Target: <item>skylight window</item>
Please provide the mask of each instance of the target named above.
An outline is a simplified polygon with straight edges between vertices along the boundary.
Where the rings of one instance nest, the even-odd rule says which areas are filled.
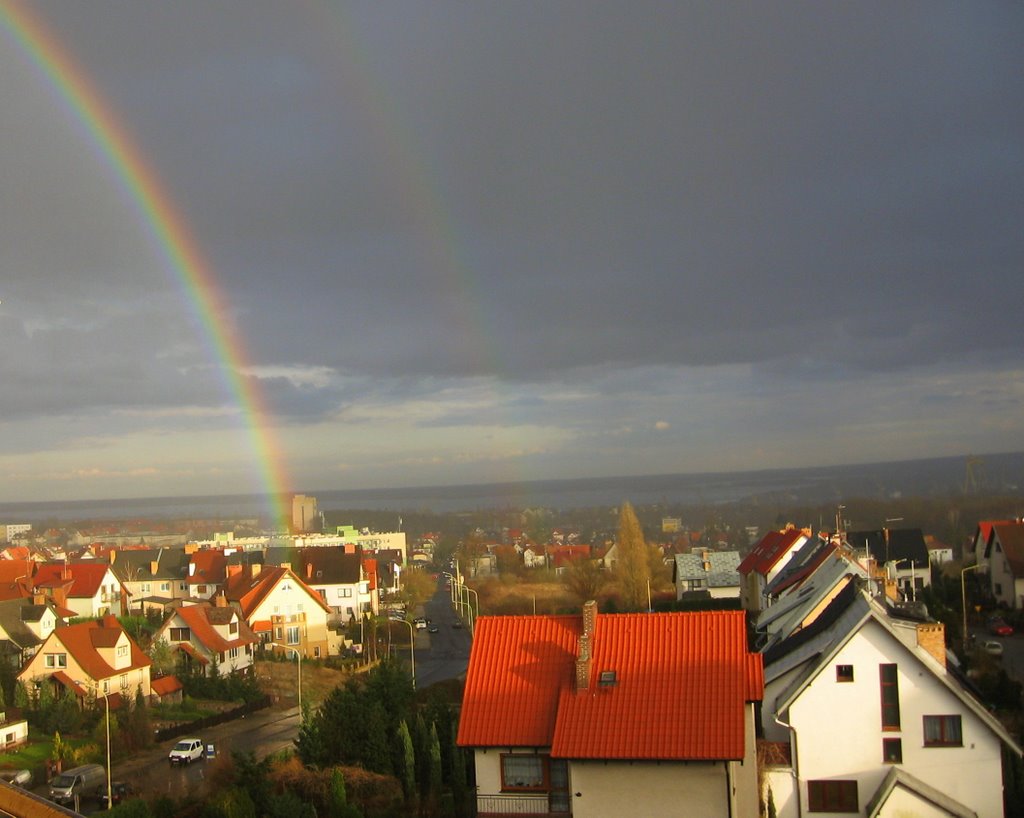
[[[600,672],[599,677],[599,685],[603,687],[609,687],[617,685],[617,674],[615,670],[605,670]]]

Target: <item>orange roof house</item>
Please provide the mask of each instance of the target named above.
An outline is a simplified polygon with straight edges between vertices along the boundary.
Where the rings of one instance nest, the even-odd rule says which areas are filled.
[[[124,697],[133,697],[138,689],[146,696],[150,695],[150,660],[117,622],[116,617],[106,616],[102,622],[90,621],[56,628],[20,673],[18,678],[26,683],[49,682],[75,690],[87,690],[98,695],[119,693]]]
[[[206,603],[178,607],[155,635],[155,639],[163,639],[203,666],[216,665],[221,673],[234,672],[246,672],[252,666],[254,646],[260,641],[236,608],[228,605],[225,597],[219,595],[217,607]]]
[[[90,560],[78,562],[52,562],[39,565],[32,579],[35,591],[46,594],[58,605],[74,611],[74,615],[85,617],[105,615],[111,613],[118,614],[122,612],[123,585],[113,572],[109,562]]]
[[[259,564],[229,566],[228,577],[224,585],[224,595],[227,601],[238,610],[245,621],[265,642],[297,649],[309,658],[325,657],[338,651],[338,646],[329,640],[327,621],[331,611],[319,594],[302,581],[294,571],[285,567],[264,567]]]
[[[674,814],[680,803],[687,803],[687,815],[757,815],[758,803],[754,741],[754,703],[763,697],[762,657],[747,650],[744,613],[736,611],[685,613],[600,615],[595,603],[587,603],[581,616],[482,617],[476,625],[457,742],[475,751],[478,815],[562,811],[580,815]]]

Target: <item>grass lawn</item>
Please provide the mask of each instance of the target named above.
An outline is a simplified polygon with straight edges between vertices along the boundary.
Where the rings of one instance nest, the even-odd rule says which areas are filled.
[[[9,769],[29,769],[35,771],[41,770],[44,766],[46,759],[50,758],[53,746],[53,736],[41,734],[30,728],[28,744],[23,745],[14,752],[0,753],[0,768]],[[70,747],[74,749],[93,742],[89,736],[78,737],[70,737],[62,734],[61,738]]]

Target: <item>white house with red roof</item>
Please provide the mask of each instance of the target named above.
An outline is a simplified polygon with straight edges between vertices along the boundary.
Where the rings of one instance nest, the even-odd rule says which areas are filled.
[[[94,560],[75,562],[57,562],[45,563],[38,566],[32,579],[36,593],[43,593],[57,605],[70,610],[76,617],[98,617],[113,613],[117,616],[123,612],[123,585],[112,570],[109,562]]]
[[[783,569],[789,561],[810,539],[812,533],[807,529],[798,529],[791,525],[781,531],[773,531],[766,534],[740,563],[737,570],[740,576],[740,598],[743,609],[756,613],[767,607],[766,588]]]
[[[483,617],[477,622],[461,711],[458,744],[474,751],[477,788],[477,814],[480,818],[527,814],[559,814],[587,818],[686,814],[692,818],[758,815],[754,703],[763,697],[762,657],[747,650],[744,613],[738,611],[600,615],[594,602],[585,604],[582,616],[533,616]]]
[[[217,596],[215,605],[203,603],[178,607],[156,633],[154,639],[163,639],[173,648],[180,650],[187,657],[185,661],[197,662],[204,669],[215,665],[221,674],[248,672],[253,664],[255,648],[259,643],[259,639],[236,609],[228,604],[225,596]]]
[[[264,567],[259,564],[229,566],[224,591],[227,601],[235,607],[263,643],[271,643],[296,649],[308,658],[319,658],[339,652],[339,641],[331,638],[327,625],[331,610],[318,593],[301,580],[295,572],[286,567]]]
[[[1024,608],[1024,520],[991,523],[984,553],[984,560],[988,567],[989,580],[992,594],[998,602],[1014,609]]]
[[[89,695],[117,694],[123,698],[133,697],[139,689],[145,697],[150,695],[150,660],[117,622],[116,617],[109,615],[101,622],[91,621],[55,628],[17,677],[30,685],[34,683],[48,683],[65,688],[81,699]]]

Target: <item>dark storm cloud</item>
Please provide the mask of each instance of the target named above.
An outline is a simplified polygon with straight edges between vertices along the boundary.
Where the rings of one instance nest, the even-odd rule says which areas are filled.
[[[1019,58],[1024,12],[1019,4],[598,4],[576,2],[361,4],[43,2],[31,5],[112,106],[192,231],[222,291],[224,314],[205,317],[130,192],[84,126],[9,38],[0,41],[5,116],[0,117],[0,346],[3,356],[0,423],[15,425],[20,451],[102,438],[129,470],[143,435],[237,428],[239,411],[204,321],[230,322],[245,343],[247,370],[296,451],[314,453],[321,485],[357,461],[451,463],[532,457],[539,474],[674,470],[743,466],[755,447],[767,467],[791,449],[791,463],[887,455],[886,436],[898,437],[907,457],[957,446],[982,451],[1024,445],[1015,415],[1024,329],[1011,310],[1024,299],[1024,81]],[[416,479],[437,480],[424,464]],[[479,474],[451,471],[456,483]]]

